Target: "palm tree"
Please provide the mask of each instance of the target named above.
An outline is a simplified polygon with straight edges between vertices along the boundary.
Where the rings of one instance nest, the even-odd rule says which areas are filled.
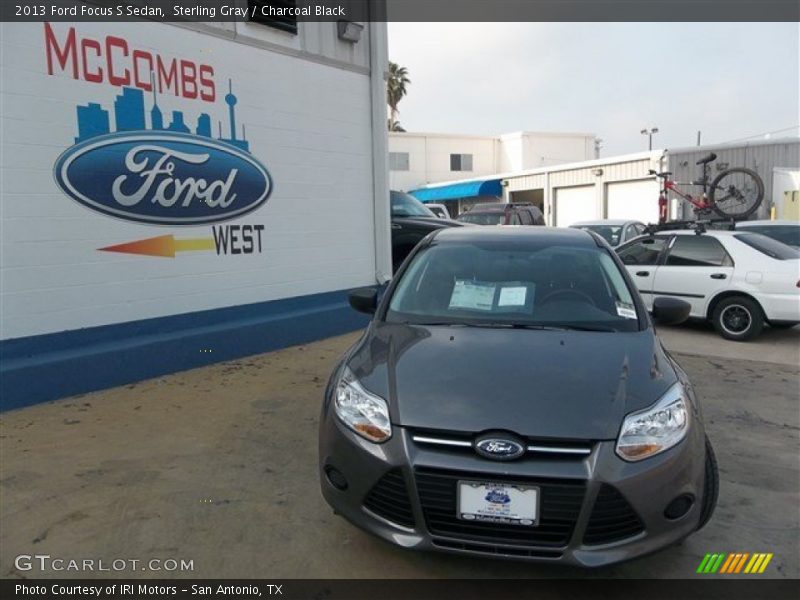
[[[401,67],[395,63],[389,60],[389,76],[387,82],[387,102],[390,108],[389,129],[393,131],[403,131],[397,119],[398,113],[398,104],[407,93],[407,85],[412,82],[408,77],[408,72],[405,67]]]

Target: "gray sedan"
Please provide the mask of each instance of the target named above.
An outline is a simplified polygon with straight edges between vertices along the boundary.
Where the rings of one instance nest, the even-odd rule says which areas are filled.
[[[334,510],[355,525],[404,548],[595,566],[626,560],[675,544],[703,526],[713,514],[718,490],[718,471],[694,389],[683,371],[662,345],[639,295],[614,251],[595,233],[568,229],[476,228],[442,229],[425,238],[404,264],[379,302],[377,289],[365,288],[350,294],[352,307],[374,315],[365,333],[337,364],[325,391],[319,432],[319,465],[322,494]],[[664,323],[680,322],[688,316],[689,304],[674,298],[656,298],[653,316]]]
[[[619,220],[607,219],[574,223],[569,227],[592,231],[600,236],[614,248],[644,233],[646,226],[642,223],[638,221],[628,220]]]

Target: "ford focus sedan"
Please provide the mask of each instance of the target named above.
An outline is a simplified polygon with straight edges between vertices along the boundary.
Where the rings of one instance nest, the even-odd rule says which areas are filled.
[[[375,314],[366,331],[336,366],[325,392],[320,425],[319,459],[322,494],[334,510],[353,524],[404,548],[595,566],[619,562],[677,543],[703,526],[711,516],[717,499],[718,472],[691,383],[657,337],[653,323],[618,257],[596,233],[573,229],[517,228],[466,228],[435,231],[417,246],[379,300],[377,289],[356,290],[349,299],[354,309]],[[688,318],[689,306],[680,299],[656,298],[652,318],[672,324]]]

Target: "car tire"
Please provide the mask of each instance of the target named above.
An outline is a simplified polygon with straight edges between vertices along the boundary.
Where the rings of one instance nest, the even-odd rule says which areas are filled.
[[[735,341],[748,341],[760,334],[764,325],[764,320],[760,306],[750,298],[743,296],[735,296],[724,299],[718,303],[713,312],[712,317],[713,324],[718,333],[724,338]]]
[[[700,519],[697,530],[702,529],[710,519],[713,514],[717,503],[719,492],[719,473],[718,466],[713,448],[709,439],[706,437],[705,441],[706,451],[704,487]]]

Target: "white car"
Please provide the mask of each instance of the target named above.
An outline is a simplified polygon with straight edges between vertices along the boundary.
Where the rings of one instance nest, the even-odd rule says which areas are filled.
[[[450,219],[452,218],[447,207],[443,204],[435,203],[425,203],[426,207],[430,210],[439,218],[446,219]]]
[[[616,249],[643,297],[648,309],[652,309],[653,299],[658,296],[676,297],[691,303],[691,317],[710,320],[718,332],[725,338],[738,341],[750,340],[760,333],[765,323],[775,327],[790,327],[800,323],[800,251],[761,234],[743,231],[709,231],[699,234],[693,230],[659,232],[632,240]]]

